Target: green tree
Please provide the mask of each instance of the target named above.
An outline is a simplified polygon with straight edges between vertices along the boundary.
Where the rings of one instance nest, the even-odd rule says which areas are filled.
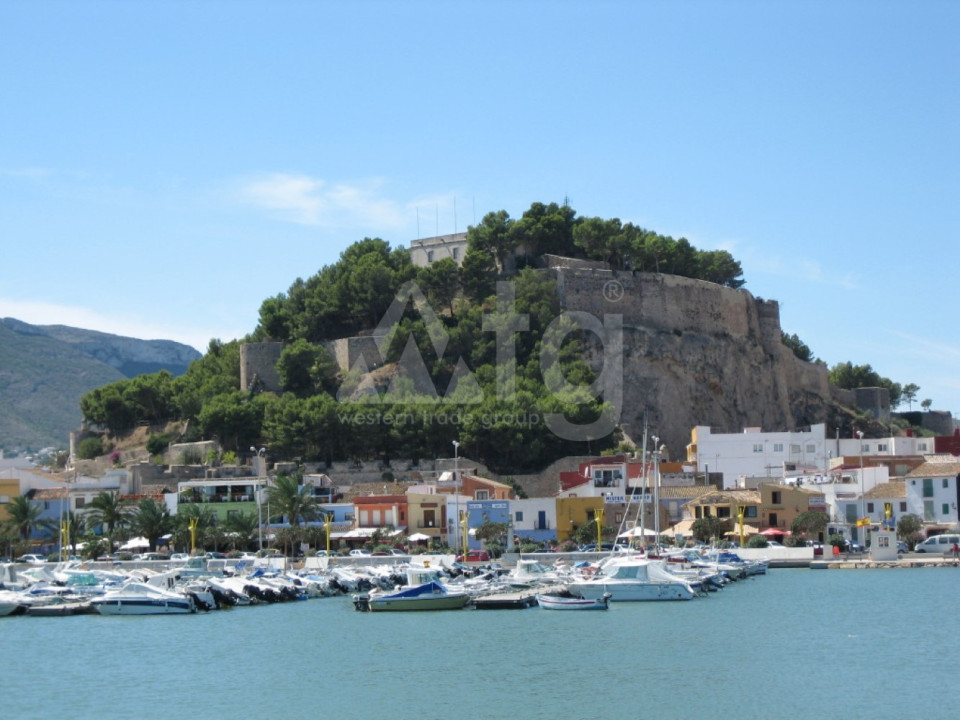
[[[104,454],[104,447],[102,437],[97,435],[82,439],[79,445],[77,452],[79,458],[85,460],[94,459]]]
[[[227,536],[228,542],[236,549],[247,549],[255,534],[259,528],[259,524],[257,515],[253,513],[246,513],[241,511],[231,515],[227,519],[224,523],[223,528]]]
[[[796,516],[791,524],[791,531],[794,535],[813,536],[817,536],[825,530],[829,522],[829,516],[824,513],[816,511],[807,511]]]
[[[888,390],[891,407],[896,407],[901,403],[902,389],[901,385],[881,376],[873,370],[870,365],[854,365],[848,361],[831,367],[828,376],[830,383],[844,389],[853,389],[871,387],[882,387]]]
[[[461,287],[460,272],[456,261],[448,257],[436,261],[426,267],[419,269],[416,280],[421,290],[425,293],[431,306],[437,312],[443,307],[448,308],[452,317],[454,311],[453,302]]]
[[[781,331],[781,337],[783,344],[787,346],[794,354],[798,358],[806,362],[812,362],[814,359],[811,349],[795,334],[788,335]]]
[[[216,524],[216,514],[208,507],[199,503],[184,503],[179,505],[173,524],[173,531],[176,545],[182,547],[190,547],[191,551],[197,548],[206,548],[211,532]],[[196,543],[196,547],[190,546],[190,532],[191,524],[195,524],[194,536]]]
[[[285,347],[281,353],[276,366],[283,390],[291,392],[301,397],[309,396],[322,391],[331,391],[335,389],[338,369],[326,348],[321,345],[311,343],[301,338],[294,341]]]
[[[694,521],[691,526],[691,532],[694,538],[700,542],[709,543],[712,539],[721,537],[724,530],[725,521],[712,515],[699,518]]]
[[[114,535],[116,530],[127,525],[130,519],[131,508],[128,503],[121,499],[119,494],[112,491],[102,491],[95,496],[88,505],[89,509],[85,514],[87,526],[90,530],[106,529],[106,536],[110,544],[110,552],[113,550]]]
[[[21,539],[28,540],[35,531],[46,526],[41,519],[42,509],[40,505],[33,502],[25,495],[19,495],[11,498],[6,506],[7,522],[16,532]]]
[[[509,526],[505,523],[496,523],[487,521],[483,523],[475,529],[475,537],[486,545],[494,543],[503,546],[506,541],[507,532],[509,531]]]
[[[923,526],[922,519],[917,515],[908,513],[902,515],[898,518],[896,527],[897,537],[909,543],[911,548],[914,546],[920,537]]]
[[[497,268],[502,272],[508,255],[516,248],[517,239],[512,232],[514,222],[505,210],[487,213],[478,225],[469,227],[467,233],[468,249],[473,248],[487,252],[494,257]]]
[[[468,246],[460,269],[461,283],[464,293],[467,297],[476,303],[480,303],[494,293],[497,274],[497,268],[494,254],[489,250],[482,248]]]
[[[158,502],[152,498],[144,498],[137,505],[130,518],[130,527],[134,532],[148,540],[150,551],[155,551],[159,538],[171,532],[174,528],[174,522],[166,505]]]
[[[272,486],[268,487],[267,492],[271,515],[275,517],[283,515],[292,527],[298,527],[302,521],[310,521],[318,518],[318,510],[311,487],[301,485],[298,475],[282,474],[276,477]]]
[[[900,403],[908,403],[908,411],[912,411],[912,403],[916,400],[920,387],[914,383],[908,383],[902,387],[900,399]]]

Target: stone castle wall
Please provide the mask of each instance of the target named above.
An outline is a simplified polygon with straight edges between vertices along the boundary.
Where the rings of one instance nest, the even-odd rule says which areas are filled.
[[[824,420],[834,399],[825,366],[801,361],[782,343],[778,303],[754,298],[749,292],[680,276],[595,269],[553,268],[561,307],[568,311],[584,311],[602,320],[605,314],[621,314],[624,327],[623,398],[619,422],[628,434],[639,438],[645,416],[649,426],[674,455],[680,456],[694,426],[706,424],[723,432],[738,432],[751,425],[773,430],[795,430]]]
[[[260,342],[258,343],[245,343],[240,345],[240,374],[241,389],[248,390],[256,379],[261,383],[264,390],[279,393],[281,390],[279,377],[276,368],[276,364],[279,359],[285,344],[281,342]]]
[[[346,372],[352,368],[362,356],[368,369],[373,369],[382,364],[382,359],[373,335],[369,336],[359,336],[339,339],[323,343],[341,371]]]

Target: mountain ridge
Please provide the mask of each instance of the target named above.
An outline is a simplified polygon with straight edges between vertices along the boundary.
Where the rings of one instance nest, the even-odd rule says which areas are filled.
[[[181,375],[201,354],[192,347],[170,340],[143,340],[62,325],[34,325],[12,318],[0,318],[0,449],[16,452],[35,451],[43,447],[67,447],[70,432],[78,428],[82,419],[78,403],[83,394],[95,388],[141,374],[167,370],[174,375]]]

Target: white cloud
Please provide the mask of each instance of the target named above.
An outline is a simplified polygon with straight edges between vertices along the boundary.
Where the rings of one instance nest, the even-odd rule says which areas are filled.
[[[354,184],[331,184],[324,180],[300,174],[275,173],[242,180],[239,186],[239,196],[243,202],[269,210],[284,221],[305,225],[328,227],[364,226],[372,229],[399,227],[409,222],[409,209],[402,204],[382,196],[381,189],[385,182],[376,179]]]

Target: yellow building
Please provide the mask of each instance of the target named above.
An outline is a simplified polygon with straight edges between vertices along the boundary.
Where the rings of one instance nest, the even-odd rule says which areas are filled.
[[[0,477],[0,522],[4,521],[9,518],[7,506],[12,498],[20,494],[19,487],[19,480],[15,478],[8,478]]]
[[[595,523],[597,514],[605,505],[603,497],[560,497],[556,499],[557,533],[557,541],[561,542],[573,538],[574,534],[579,527],[585,523]],[[605,519],[603,525],[612,524],[612,518]]]

